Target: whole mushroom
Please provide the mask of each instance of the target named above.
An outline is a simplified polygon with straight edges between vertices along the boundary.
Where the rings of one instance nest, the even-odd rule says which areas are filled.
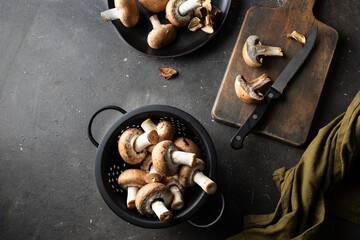
[[[145,171],[146,173],[145,178],[144,178],[146,183],[156,182],[160,182],[161,181],[163,176],[157,172],[152,163],[152,155],[153,154],[149,153],[148,154],[145,158],[141,163],[140,165],[140,169]]]
[[[195,142],[194,142],[188,138],[184,137],[180,137],[176,139],[175,138],[174,145],[181,151],[193,153],[195,153],[197,157],[201,157],[201,153],[200,149]]]
[[[169,0],[139,0],[140,5],[150,12],[154,13],[158,13],[164,10],[165,10],[166,6]]]
[[[171,211],[168,210],[168,207],[171,203],[173,199],[173,195],[167,186],[161,183],[155,183],[150,183],[142,187],[137,193],[135,203],[136,207],[140,214],[147,216],[151,216],[156,214],[160,221],[167,221],[171,219],[173,215]]]
[[[202,5],[197,1],[199,0],[169,0],[169,1],[166,6],[166,17],[174,26],[181,27],[187,26],[191,20],[193,16],[193,10],[196,8],[200,7]]]
[[[171,123],[165,120],[161,120],[157,125],[154,124],[150,118],[148,119],[146,119],[141,125],[145,132],[146,131],[156,130],[159,136],[159,142],[165,140],[172,140],[174,136],[174,129]]]
[[[116,20],[119,19],[124,26],[129,28],[135,26],[137,23],[139,19],[139,10],[137,4],[135,0],[114,0],[115,6],[116,7],[102,12],[100,14],[104,21]]]
[[[121,134],[120,138],[118,142],[118,149],[121,156],[124,161],[130,164],[134,165],[139,163],[146,157],[147,153],[146,147],[147,147],[158,142],[158,138],[157,131],[152,131],[144,133],[140,130],[136,128],[129,128]]]
[[[263,57],[264,56],[283,56],[283,53],[281,48],[279,47],[275,47],[262,45],[260,41],[258,36],[254,35],[252,35],[247,38],[242,51],[243,58],[246,64],[251,67],[256,68],[260,67],[262,65]]]
[[[118,183],[122,189],[128,190],[127,191],[127,206],[130,210],[131,209],[135,208],[135,201],[136,195],[139,189],[146,184],[145,180],[144,179],[146,174],[145,171],[144,171],[137,169],[127,169],[119,175],[118,179]]]
[[[248,80],[244,79],[242,75],[238,75],[235,80],[235,84],[234,85],[236,94],[240,100],[244,102],[254,104],[252,103],[257,103],[263,100],[264,97],[262,93],[258,91],[257,90],[267,83],[271,81],[267,76],[268,75],[264,74],[259,77],[255,79],[247,81]]]
[[[214,182],[209,178],[205,175],[204,176],[203,172],[205,168],[205,162],[197,157],[196,162],[194,167],[184,166],[182,166],[179,171],[179,182],[185,187],[189,187],[195,185],[195,183],[201,187],[205,192],[209,194],[213,194],[216,192],[217,186],[215,182]]]
[[[148,34],[147,41],[149,46],[154,49],[159,49],[164,47],[168,45],[173,42],[176,38],[177,32],[176,28],[171,24],[161,24],[157,16],[158,15],[153,15],[148,19],[152,22],[153,30]]]
[[[179,210],[183,208],[184,206],[184,199],[183,194],[185,190],[185,188],[180,184],[178,179],[178,175],[176,175],[169,177],[165,177],[163,183],[169,188],[172,193],[174,197],[172,202],[171,205],[171,209],[174,210]]]
[[[180,166],[181,165],[194,166],[195,162],[196,155],[193,153],[189,153],[178,150],[171,140],[164,140],[155,145],[152,154],[152,161],[155,168],[157,172],[166,176],[172,176],[177,173]]]

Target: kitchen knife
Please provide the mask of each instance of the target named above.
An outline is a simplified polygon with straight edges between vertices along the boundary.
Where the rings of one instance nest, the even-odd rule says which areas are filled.
[[[243,143],[244,139],[255,127],[261,119],[264,114],[272,101],[273,100],[279,98],[288,83],[292,78],[303,63],[309,54],[315,43],[318,27],[315,28],[307,39],[307,43],[297,51],[294,57],[290,61],[283,71],[282,71],[277,79],[272,85],[268,91],[264,94],[264,100],[257,104],[255,109],[236,133],[231,140],[231,147],[235,149],[239,149],[243,147]]]

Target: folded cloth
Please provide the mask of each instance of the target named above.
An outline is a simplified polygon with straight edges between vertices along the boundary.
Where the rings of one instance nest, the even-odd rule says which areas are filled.
[[[346,112],[336,118],[326,126],[319,130],[318,134],[309,145],[297,165],[289,170],[282,168],[275,171],[273,175],[274,180],[281,193],[280,199],[274,213],[263,215],[250,215],[244,217],[244,231],[229,238],[229,240],[245,239],[247,240],[260,239],[300,239],[307,240],[316,238],[321,225],[324,221],[325,215],[325,194],[332,186],[341,181],[351,168],[357,158],[360,147],[360,92],[358,92]]]

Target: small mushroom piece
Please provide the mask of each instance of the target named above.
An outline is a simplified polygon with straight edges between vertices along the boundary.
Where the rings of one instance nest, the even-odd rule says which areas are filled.
[[[156,182],[160,182],[161,181],[163,176],[156,171],[152,163],[152,155],[150,152],[140,164],[140,169],[145,171],[146,173],[145,178],[144,178],[146,183]]]
[[[152,130],[156,130],[159,136],[159,142],[165,140],[172,140],[174,135],[174,129],[171,123],[165,120],[161,120],[157,125],[154,124],[151,119],[146,119],[141,125],[141,126],[146,132]]]
[[[171,140],[164,140],[155,145],[152,154],[152,161],[155,168],[157,172],[163,175],[168,176],[172,176],[177,173],[180,166],[181,165],[193,166],[195,162],[196,155],[193,153],[189,153],[178,150]]]
[[[201,4],[197,1],[199,0],[169,0],[169,1],[166,6],[166,18],[175,26],[180,27],[184,27],[188,25],[191,20],[193,16],[193,10],[199,7],[201,7]]]
[[[152,131],[144,133],[140,130],[136,128],[129,128],[121,134],[120,138],[118,142],[118,148],[120,155],[124,161],[130,164],[134,165],[139,163],[146,157],[147,153],[146,147],[147,147],[158,142],[158,136],[156,131]]]
[[[188,138],[184,137],[178,137],[176,140],[175,138],[174,145],[181,151],[192,153],[195,153],[196,155],[196,157],[201,157],[201,153],[200,149],[197,144]]]
[[[164,178],[164,184],[169,188],[173,195],[173,200],[171,204],[171,209],[174,210],[179,210],[183,208],[184,206],[184,200],[183,193],[185,190],[185,188],[179,183],[178,179],[178,175],[174,175],[174,176]]]
[[[214,182],[209,178],[203,174],[203,172],[205,168],[205,162],[197,157],[195,167],[183,166],[181,167],[179,171],[179,181],[183,187],[189,187],[195,185],[195,183],[201,187],[205,192],[209,194],[213,194],[216,192],[217,186],[215,182]]]
[[[243,58],[246,64],[251,67],[256,68],[260,67],[262,64],[264,55],[265,56],[283,56],[282,49],[279,47],[275,47],[262,45],[260,41],[258,36],[254,35],[252,35],[247,38],[242,51]]]
[[[192,18],[188,26],[188,28],[189,30],[194,32],[199,29],[205,26],[204,25],[203,23],[202,25],[200,18],[196,17],[195,17],[193,18]]]
[[[136,207],[140,214],[147,216],[151,216],[156,214],[160,221],[167,221],[171,219],[173,215],[171,211],[168,210],[168,208],[171,203],[173,199],[173,195],[167,186],[161,183],[149,183],[141,188],[137,193],[135,203]]]
[[[139,189],[146,184],[144,178],[146,174],[145,171],[144,171],[137,169],[127,169],[119,175],[118,179],[118,183],[120,187],[126,190],[127,190],[127,206],[130,210],[131,209],[135,208],[135,201],[136,195]]]
[[[161,24],[157,16],[158,15],[153,15],[148,19],[152,22],[153,30],[148,34],[147,41],[149,46],[154,49],[159,49],[164,47],[168,45],[173,42],[176,38],[177,32],[176,28],[171,24]]]
[[[137,23],[139,19],[139,10],[137,4],[135,0],[114,0],[115,6],[116,7],[102,12],[100,14],[104,21],[116,20],[119,19],[124,26],[129,28],[135,26]]]
[[[290,34],[285,34],[286,37],[295,39],[297,41],[303,44],[306,44],[306,38],[305,36],[301,34],[296,31],[294,31]]]
[[[235,83],[235,91],[238,98],[244,102],[252,104],[257,103],[263,100],[264,97],[262,93],[256,90],[258,89],[267,83],[271,81],[267,76],[268,75],[264,74],[259,77],[255,79],[248,81],[244,79],[242,75],[238,75],[236,78]]]
[[[168,0],[139,0],[140,5],[150,12],[154,13],[158,13],[164,10],[165,10],[166,6],[168,2]]]
[[[198,19],[203,19],[208,13],[206,8],[204,7],[199,7],[195,9],[194,10],[194,16],[200,18]]]

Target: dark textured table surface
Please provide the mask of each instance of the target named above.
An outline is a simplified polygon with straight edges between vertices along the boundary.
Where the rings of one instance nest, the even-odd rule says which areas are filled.
[[[211,117],[211,110],[240,28],[247,9],[252,5],[278,7],[283,4],[284,0],[234,0],[225,24],[219,34],[206,45],[192,53],[178,58],[160,59],[145,56],[128,47],[119,37],[110,23],[105,23],[98,14],[107,8],[107,1],[81,0],[75,1],[33,0],[5,1],[1,0],[0,5],[0,218],[0,239],[223,239],[242,230],[242,217],[247,214],[271,213],[279,200],[279,194],[272,180],[272,172],[282,166],[290,168],[298,162],[305,148],[298,148],[261,136],[251,134],[246,141],[246,146],[240,151],[232,150],[229,141],[236,129],[215,122]],[[87,123],[92,113],[102,106],[111,104],[117,105],[129,110],[148,104],[167,104],[184,110],[200,121],[210,134],[216,148],[218,165],[216,182],[224,194],[226,201],[225,213],[218,223],[207,229],[198,229],[185,222],[170,228],[153,230],[134,226],[122,220],[109,209],[101,197],[96,186],[94,165],[96,150],[87,137]],[[314,9],[315,17],[339,31],[339,41],[311,132],[312,139],[319,129],[345,110],[360,88],[359,44],[360,40],[360,2],[356,0],[317,0]],[[324,226],[327,239],[360,239],[360,227],[329,215]],[[94,123],[95,135],[99,138],[120,115],[110,111],[105,113]],[[164,80],[159,74],[157,67],[172,67],[179,71],[179,76],[171,81]]]

